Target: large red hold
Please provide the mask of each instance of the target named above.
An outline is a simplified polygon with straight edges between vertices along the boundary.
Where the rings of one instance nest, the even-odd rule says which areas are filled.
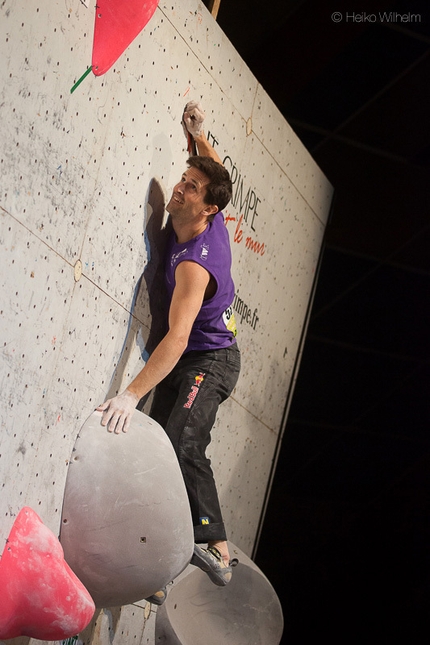
[[[43,523],[37,514],[30,507],[24,507],[17,516],[4,549],[0,562],[0,639],[7,639],[19,636],[27,636],[42,640],[61,640],[76,635],[88,625],[95,613],[95,605],[89,593],[64,560],[64,552],[58,539]]]
[[[97,76],[104,74],[114,63],[146,25],[156,10],[159,0],[97,0],[96,7],[92,63],[93,73]]]

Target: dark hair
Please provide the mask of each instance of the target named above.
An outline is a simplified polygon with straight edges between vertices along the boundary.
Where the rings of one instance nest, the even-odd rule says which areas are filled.
[[[204,199],[204,203],[210,205],[216,205],[219,211],[223,210],[230,200],[232,196],[232,185],[229,173],[225,167],[211,158],[204,156],[191,156],[187,162],[188,166],[198,169],[208,177],[209,183],[206,187],[206,194]]]

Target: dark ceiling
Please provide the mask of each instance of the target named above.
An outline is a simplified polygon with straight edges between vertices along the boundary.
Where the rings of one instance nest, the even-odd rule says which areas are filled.
[[[273,584],[283,605],[285,624],[283,643],[302,645],[312,638],[330,637],[332,643],[419,642],[420,627],[428,624],[430,605],[430,390],[430,363],[429,359],[430,297],[430,5],[429,1],[289,0],[264,3],[253,0],[221,0],[217,21],[336,189],[304,352],[258,549],[256,560]]]

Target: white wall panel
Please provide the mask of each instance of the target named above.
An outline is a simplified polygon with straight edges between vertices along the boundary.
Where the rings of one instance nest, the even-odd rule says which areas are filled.
[[[171,23],[194,53],[210,76],[208,81],[211,86],[216,86],[232,105],[235,112],[239,112],[246,120],[250,115],[258,85],[257,81],[244,62],[237,54],[228,39],[208,13],[203,3],[195,0],[184,0],[180,2],[167,1],[161,0],[159,6],[162,12]],[[226,112],[220,112],[218,118],[226,118]],[[201,90],[200,78],[195,89]],[[190,79],[190,83],[196,83],[196,79]]]
[[[252,552],[255,536],[255,528],[258,524],[276,443],[276,434],[231,397],[222,406],[212,433],[213,437],[209,452],[212,460],[212,465],[218,485],[219,494],[229,539],[235,544],[242,544],[245,551]]]
[[[332,199],[332,187],[291,128],[286,122],[260,84],[257,91],[253,113],[252,124],[253,130],[261,142],[271,153],[276,161],[310,206],[314,214],[325,224]]]
[[[95,615],[89,626],[79,636],[79,642],[75,645],[120,645],[123,643],[138,643],[141,645],[151,644],[155,642],[155,612],[151,610],[151,606],[144,601],[141,603],[125,606],[126,607],[97,610]],[[34,645],[41,642],[35,641]]]
[[[64,263],[44,244],[11,218],[3,213],[1,243],[2,265],[1,293],[2,311],[1,321],[2,355],[2,426],[1,454],[2,492],[0,500],[2,518],[14,517],[23,505],[31,504],[34,509],[49,515],[61,508],[61,479],[57,486],[58,502],[53,510],[49,505],[54,480],[53,469],[59,472],[67,470],[65,460],[57,457],[62,448],[61,430],[57,431],[62,410],[52,407],[50,387],[54,373],[59,374],[58,366],[60,350],[74,286],[73,269]],[[57,438],[57,453],[54,458],[52,439],[54,432]],[[6,529],[10,528],[11,521],[3,519]],[[66,459],[70,451],[70,443],[65,450]]]
[[[8,492],[0,497],[0,516],[14,517],[25,503],[48,519],[52,508],[56,516],[61,510],[67,463],[80,425],[99,402],[101,388],[107,389],[121,354],[124,332],[129,316],[125,310],[84,277],[76,283],[73,268],[41,241],[3,211],[1,243],[2,264],[1,299],[3,308],[0,324],[2,342],[2,447],[0,459],[3,489]],[[50,526],[55,531],[59,530],[54,520]]]
[[[220,409],[210,450],[230,539],[249,555],[253,549],[294,367],[298,359],[301,338],[331,198],[331,186],[200,1],[161,2],[149,24],[104,76],[89,75],[71,95],[70,89],[91,63],[94,9],[79,0],[6,0],[0,3],[0,213],[1,302],[0,307],[1,383],[0,438],[0,540],[4,543],[16,515],[25,504],[31,506],[54,532],[58,533],[67,465],[80,425],[98,403],[125,386],[144,364],[151,330],[159,308],[155,268],[161,254],[165,199],[183,171],[186,153],[180,115],[187,100],[203,99],[210,138],[233,177],[234,197],[224,213],[232,245],[236,292],[235,309],[244,368],[232,397]],[[113,642],[153,642],[144,602],[132,618],[127,607],[115,624],[127,621],[129,632]],[[112,641],[108,614],[102,614],[85,637],[89,643]]]

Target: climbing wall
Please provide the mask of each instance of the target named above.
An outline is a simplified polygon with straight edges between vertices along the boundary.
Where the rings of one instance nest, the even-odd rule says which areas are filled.
[[[238,324],[244,370],[232,397],[221,407],[214,431],[211,455],[230,539],[248,554],[252,552],[290,392],[332,195],[331,186],[203,5],[196,0],[161,1],[150,22],[106,74],[95,77],[91,72],[73,92],[69,91],[91,63],[95,4],[78,0],[0,0],[0,218],[1,298],[0,302],[1,382],[0,485],[0,540],[3,545],[19,509],[30,505],[56,535],[59,531],[64,487],[70,455],[81,424],[99,403],[129,382],[145,363],[155,310],[148,295],[155,281],[152,266],[158,252],[156,231],[162,226],[165,200],[184,168],[186,142],[180,122],[184,104],[191,99],[203,100],[209,137],[232,175],[234,195],[224,214],[232,245],[236,294],[233,306]],[[101,612],[90,638],[101,641],[105,622],[121,643],[150,641],[150,614],[137,621],[137,635],[130,613],[148,611],[143,607],[123,608],[121,616]],[[120,635],[125,620],[128,632]]]

